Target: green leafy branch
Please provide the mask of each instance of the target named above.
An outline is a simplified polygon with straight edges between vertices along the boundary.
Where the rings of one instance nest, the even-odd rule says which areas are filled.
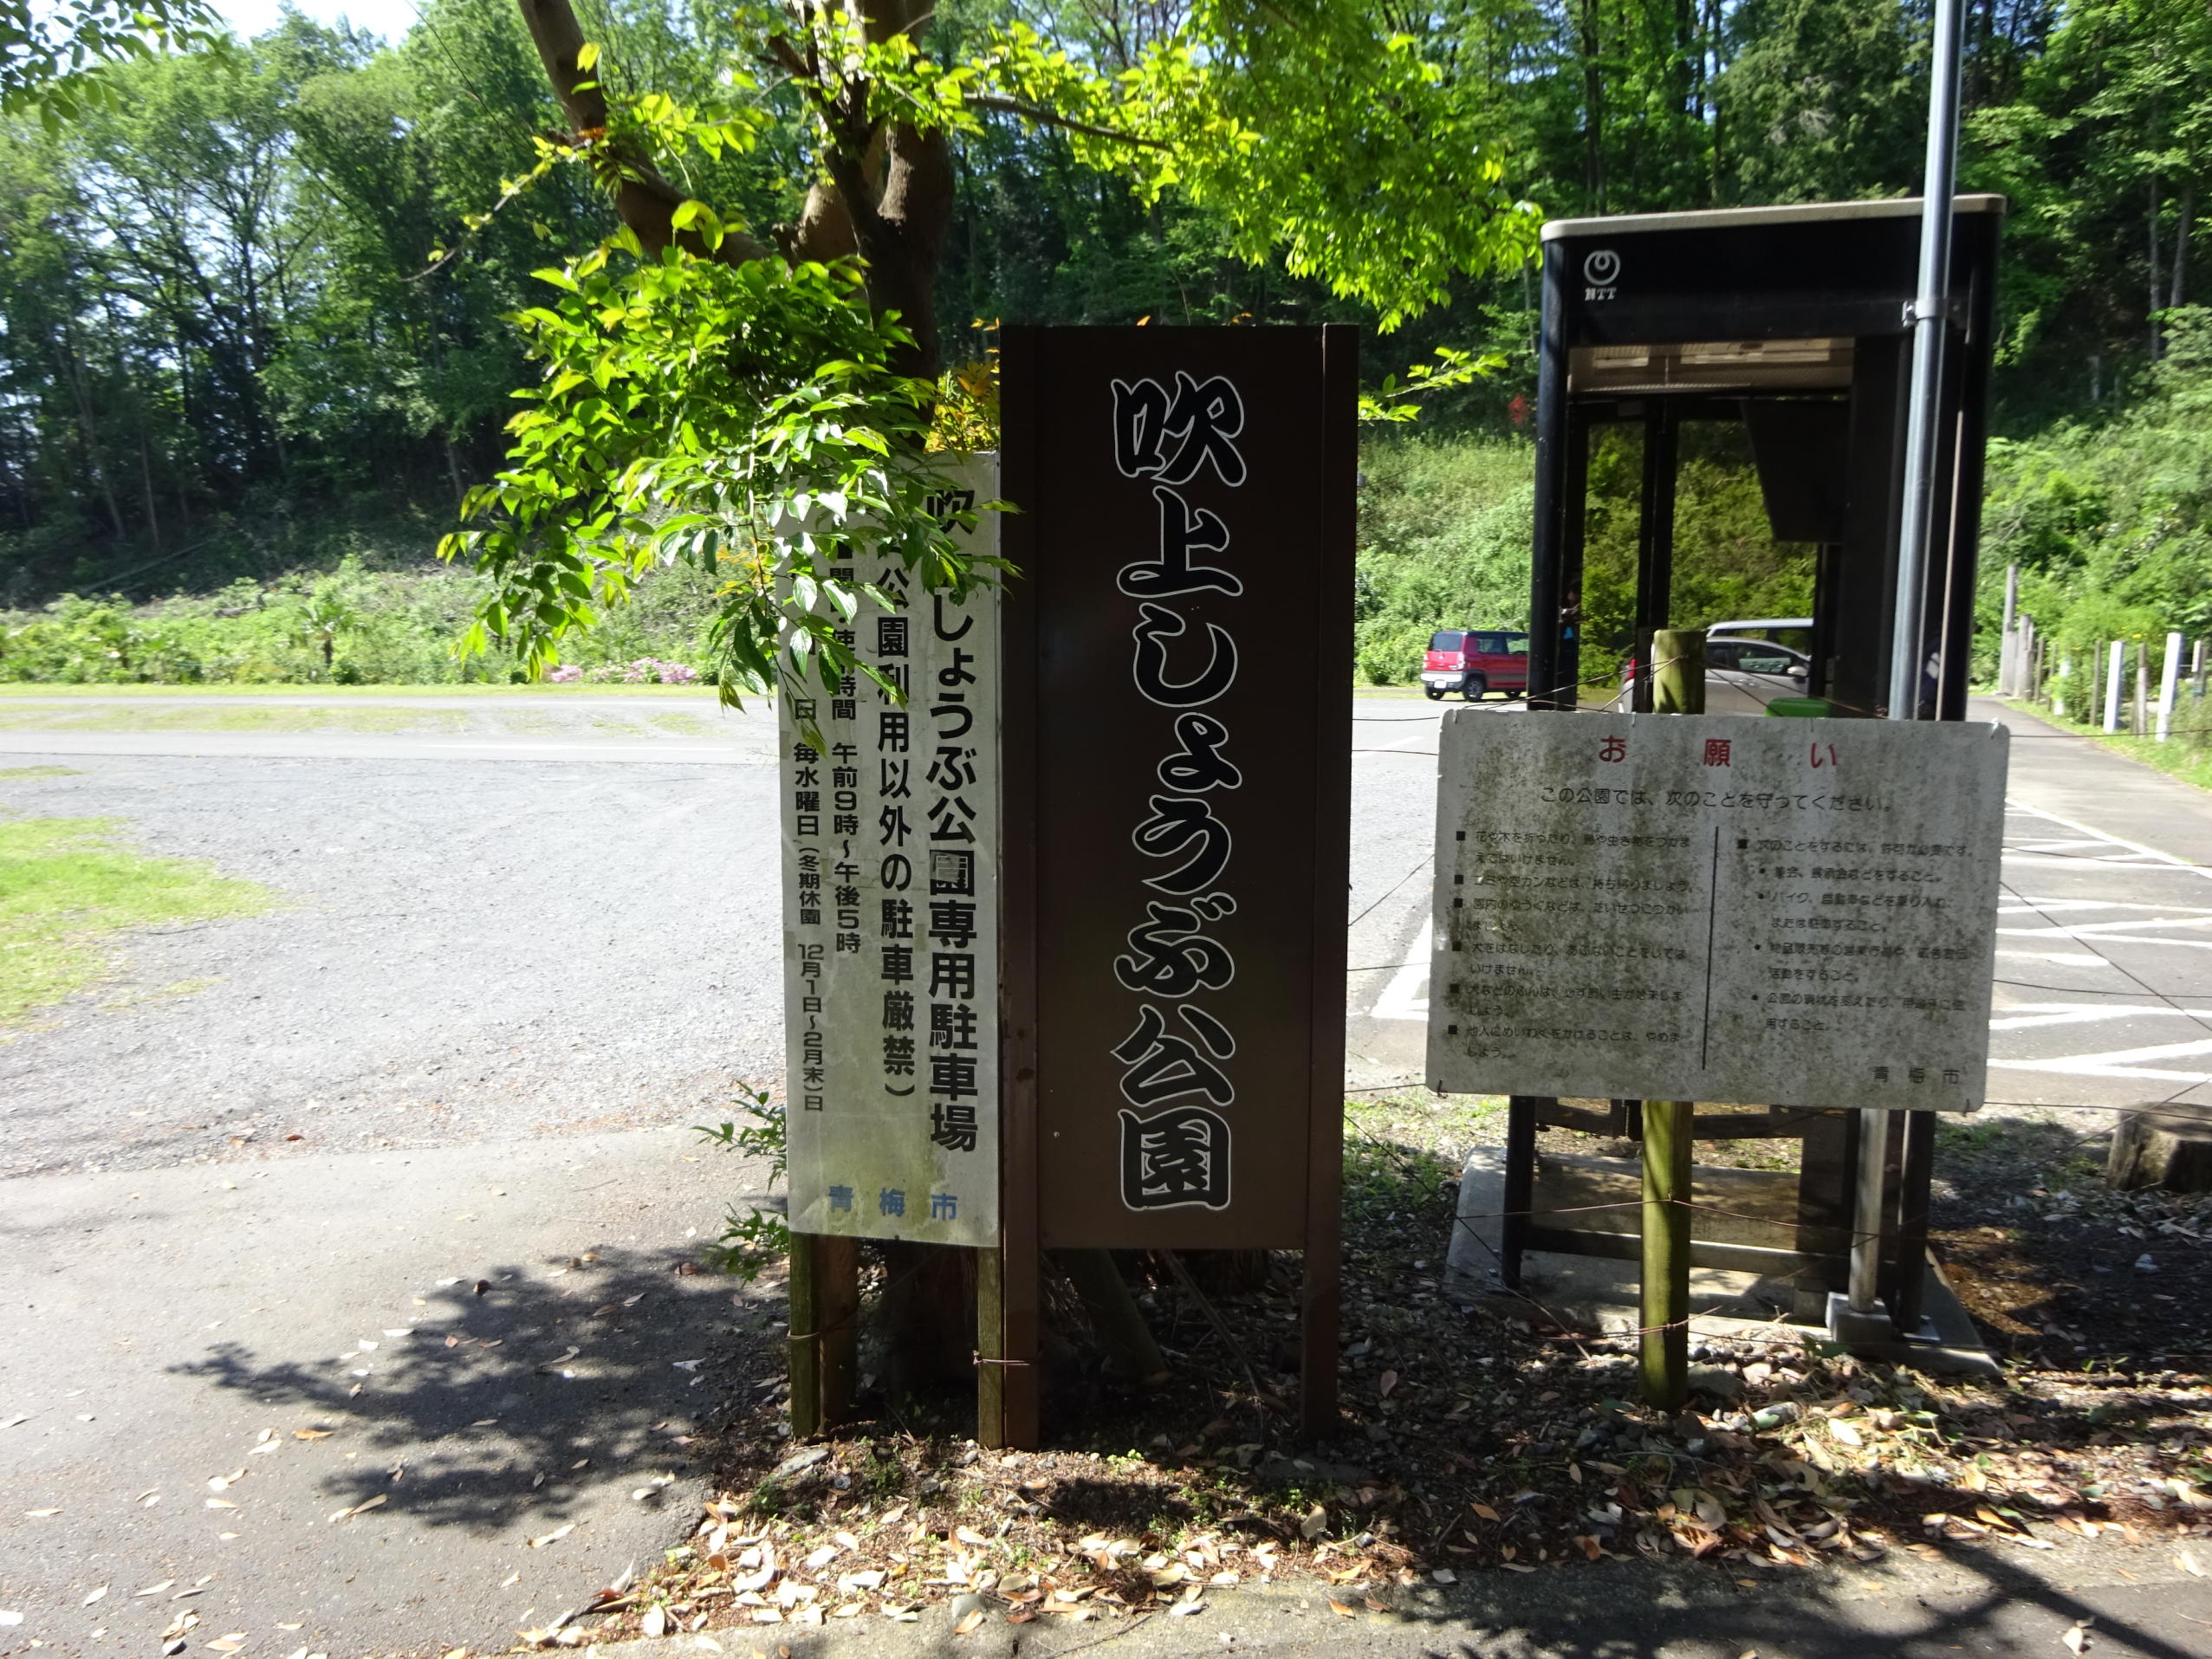
[[[1372,392],[1363,392],[1359,400],[1359,418],[1364,422],[1405,423],[1417,418],[1422,412],[1421,399],[1466,386],[1501,371],[1508,365],[1503,354],[1494,353],[1477,356],[1470,351],[1448,347],[1436,347],[1438,363],[1417,362],[1409,367],[1402,382],[1397,375],[1387,375]]]
[[[636,579],[655,566],[686,562],[719,579],[712,637],[723,699],[814,678],[827,687],[857,671],[890,686],[857,660],[848,633],[860,599],[898,609],[903,598],[840,573],[857,564],[895,562],[921,591],[959,595],[994,577],[996,561],[967,554],[953,531],[974,528],[977,513],[940,514],[950,458],[925,451],[935,386],[896,373],[890,360],[908,338],[894,314],[871,314],[857,262],[723,263],[672,246],[647,260],[626,229],[587,256],[536,273],[558,295],[516,317],[544,371],[508,427],[514,438],[504,469],[464,499],[464,528],[441,541],[440,557],[467,560],[493,584],[460,648],[465,655],[504,647],[535,677],[556,662],[562,637],[626,599]],[[703,207],[682,218],[710,238],[718,229]]]
[[[727,1215],[723,1233],[709,1248],[717,1267],[749,1282],[789,1252],[790,1235],[786,1219],[770,1209],[732,1206]],[[696,1131],[711,1144],[751,1157],[766,1157],[770,1161],[767,1186],[771,1189],[784,1180],[788,1166],[788,1138],[785,1107],[774,1104],[766,1090],[742,1089],[739,1110],[746,1121],[727,1120],[717,1127],[697,1126]]]

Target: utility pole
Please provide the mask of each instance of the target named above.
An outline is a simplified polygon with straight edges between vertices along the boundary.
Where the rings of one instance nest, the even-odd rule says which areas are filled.
[[[1935,0],[1930,101],[1917,290],[1910,314],[1913,341],[1903,507],[1892,625],[1892,657],[1888,715],[1893,721],[1918,718],[1926,655],[1923,618],[1938,446],[1937,420],[1947,319],[1949,256],[1960,91],[1962,0]],[[1871,1313],[1875,1309],[1880,1263],[1879,1227],[1885,1176],[1886,1121],[1882,1112],[1863,1110],[1847,1304],[1854,1313]]]
[[[1936,465],[1938,405],[1948,309],[1948,287],[1959,100],[1961,0],[1936,0],[1917,295],[1910,311],[1913,331],[1912,374],[1894,613],[1889,717],[1917,719],[1925,660],[1923,613]]]
[[[1640,1370],[1646,1403],[1670,1411],[1681,1409],[1688,1393],[1688,1338],[1694,1101],[1644,1101],[1642,1111],[1643,1205],[1641,1228]],[[1703,630],[1659,630],[1652,636],[1653,705],[1656,713],[1699,715],[1705,710],[1705,635]]]

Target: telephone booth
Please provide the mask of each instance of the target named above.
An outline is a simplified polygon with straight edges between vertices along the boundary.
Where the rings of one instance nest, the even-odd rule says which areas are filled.
[[[1654,632],[1734,619],[1690,613],[1679,592],[1677,490],[1687,433],[1707,438],[1715,422],[1750,457],[1774,542],[1793,544],[1811,562],[1809,615],[1769,620],[1794,624],[1790,710],[1846,719],[1888,715],[1922,203],[1897,199],[1559,221],[1545,227],[1528,698],[1533,711],[1565,711],[1596,704],[1649,710]],[[1918,718],[1965,717],[2001,197],[1956,197],[1938,423],[1939,448],[1925,583]],[[1698,1138],[1801,1138],[1794,1238],[1766,1244],[1695,1239],[1692,1266],[1757,1272],[1794,1288],[1798,1317],[1817,1322],[1829,1291],[1845,1285],[1860,1113],[1732,1105],[1698,1110]],[[1636,1251],[1635,1237],[1550,1226],[1537,1219],[1539,1125],[1637,1137],[1638,1102],[1573,1103],[1515,1096],[1509,1113],[1501,1278],[1517,1286],[1524,1250],[1622,1257]],[[1897,1112],[1888,1122],[1890,1175],[1881,1217],[1884,1299],[1903,1340],[1921,1336],[1932,1116]],[[1618,494],[1625,452],[1636,450],[1632,595],[1617,562],[1607,567],[1610,638],[1593,649],[1584,560],[1592,511],[1593,454],[1600,445]]]

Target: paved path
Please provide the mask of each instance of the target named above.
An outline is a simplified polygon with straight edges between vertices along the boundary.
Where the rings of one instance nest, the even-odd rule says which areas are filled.
[[[1993,700],[1975,699],[1975,713],[2003,720],[2013,730],[2004,884],[2000,915],[1990,1088],[1993,1098],[2033,1104],[2131,1105],[2168,1098],[2212,1102],[2212,796]]]
[[[1763,1575],[1746,1587],[1729,1571],[1684,1563],[1612,1562],[1518,1575],[1498,1571],[1472,1574],[1454,1587],[1391,1592],[1395,1611],[1373,1614],[1356,1599],[1347,1618],[1316,1585],[1211,1595],[1203,1615],[1130,1623],[993,1623],[962,1639],[942,1608],[894,1634],[872,1619],[820,1631],[763,1632],[788,1643],[794,1659],[869,1659],[884,1653],[969,1656],[969,1659],[1041,1659],[1100,1648],[1121,1659],[1192,1659],[1197,1655],[1265,1655],[1267,1659],[2042,1659],[2069,1652],[2066,1634],[2088,1620],[2085,1652],[2095,1659],[2201,1659],[2212,1650],[2212,1582],[2188,1574],[2170,1546],[2092,1546],[2073,1540],[2045,1552],[1957,1549],[1938,1564],[1896,1552],[1875,1568]],[[600,1659],[698,1659],[691,1637],[601,1648]],[[723,1630],[717,1639],[725,1655],[778,1650],[745,1630]],[[2197,1540],[2196,1558],[2212,1557],[2212,1548]]]
[[[682,1438],[732,1371],[732,1355],[768,1344],[772,1309],[718,1275],[678,1273],[758,1172],[672,1130],[405,1151],[315,1153],[283,1160],[25,1177],[4,1184],[5,1298],[0,1313],[0,1608],[23,1618],[0,1634],[0,1652],[154,1655],[172,1619],[197,1613],[190,1648],[239,1633],[245,1659],[308,1650],[347,1659],[374,1651],[506,1647],[517,1630],[574,1607],[632,1561],[647,1562],[682,1533],[702,1491]]]

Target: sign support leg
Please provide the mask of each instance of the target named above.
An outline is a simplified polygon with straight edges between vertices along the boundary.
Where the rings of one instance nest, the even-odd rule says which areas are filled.
[[[1885,1185],[1888,1137],[1885,1114],[1875,1109],[1861,1109],[1848,1294],[1849,1307],[1854,1313],[1872,1314],[1878,1300]]]
[[[1333,1437],[1339,1427],[1339,1352],[1340,1310],[1340,1183],[1335,1162],[1316,1157],[1310,1181],[1301,1293],[1301,1432],[1309,1442]]]
[[[788,1293],[788,1317],[787,1342],[791,1429],[795,1439],[818,1434],[821,1424],[819,1358],[817,1276],[814,1235],[795,1232],[790,1236]]]
[[[853,1390],[860,1305],[859,1285],[859,1239],[848,1235],[815,1235],[812,1239],[815,1254],[814,1305],[821,1427],[827,1429],[850,1418]]]
[[[1641,1370],[1646,1403],[1666,1410],[1679,1410],[1687,1397],[1693,1102],[1645,1100],[1642,1112],[1643,1185],[1641,1305]],[[1661,629],[1652,635],[1651,661],[1655,711],[1664,714],[1703,714],[1705,703],[1705,638],[1703,631]]]
[[[850,1414],[858,1318],[858,1240],[847,1237],[795,1233],[791,1235],[788,1281],[789,1325],[788,1340],[791,1425],[795,1438],[814,1435]]]
[[[1662,1410],[1678,1410],[1687,1396],[1692,1124],[1694,1102],[1647,1100],[1644,1105],[1640,1366],[1646,1403]]]

